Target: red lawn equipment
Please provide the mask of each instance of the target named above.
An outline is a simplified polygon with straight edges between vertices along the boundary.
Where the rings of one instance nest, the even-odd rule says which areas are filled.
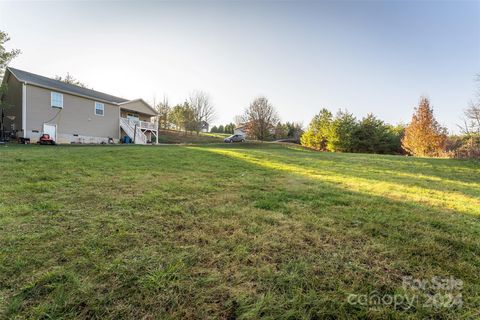
[[[49,134],[42,134],[42,135],[39,140],[38,143],[42,145],[54,145],[56,144],[54,140],[51,138]]]

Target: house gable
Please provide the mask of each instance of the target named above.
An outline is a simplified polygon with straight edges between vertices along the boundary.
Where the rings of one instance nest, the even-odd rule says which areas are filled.
[[[150,116],[152,117],[157,115],[157,112],[147,103],[142,99],[135,99],[137,100],[132,100],[127,102],[121,103],[119,105],[121,109],[132,111],[145,114]]]

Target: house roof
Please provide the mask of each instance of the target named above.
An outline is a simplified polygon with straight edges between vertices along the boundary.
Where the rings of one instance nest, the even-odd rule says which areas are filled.
[[[77,95],[86,97],[107,102],[114,104],[118,104],[130,101],[129,100],[107,94],[97,91],[81,87],[76,85],[64,83],[64,82],[46,77],[21,70],[9,67],[6,69],[11,72],[20,82],[26,82],[26,83],[50,89],[52,89]]]
[[[157,111],[145,101],[142,99],[137,99],[133,100],[124,102],[118,104],[121,108],[138,112],[153,116],[154,116],[158,115]],[[142,108],[142,104],[145,107],[147,108]]]

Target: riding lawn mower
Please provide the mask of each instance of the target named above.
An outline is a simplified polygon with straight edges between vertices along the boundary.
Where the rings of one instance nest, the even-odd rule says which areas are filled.
[[[54,145],[56,144],[54,140],[51,138],[49,134],[42,134],[42,135],[39,139],[37,143],[43,145]]]

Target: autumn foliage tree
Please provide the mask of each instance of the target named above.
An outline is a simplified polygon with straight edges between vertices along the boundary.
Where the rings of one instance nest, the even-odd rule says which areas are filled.
[[[404,136],[402,140],[402,147],[409,153],[415,156],[436,156],[441,155],[445,148],[446,137],[446,129],[439,125],[439,124],[434,117],[432,108],[429,101],[426,97],[422,97],[418,106],[415,110],[410,123],[405,129]]]

